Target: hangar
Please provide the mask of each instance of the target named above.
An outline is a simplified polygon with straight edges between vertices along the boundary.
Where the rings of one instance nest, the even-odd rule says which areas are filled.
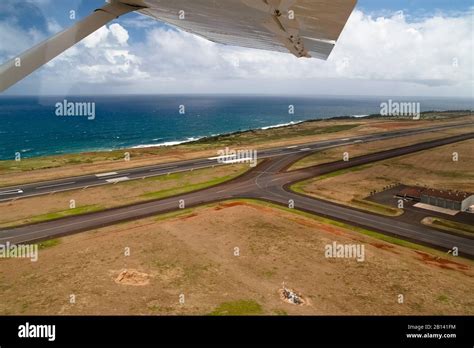
[[[396,196],[402,198],[408,199],[419,202],[443,208],[460,211],[469,211],[470,206],[474,205],[474,194],[462,191],[442,190],[412,186],[412,187],[409,186],[402,189]]]

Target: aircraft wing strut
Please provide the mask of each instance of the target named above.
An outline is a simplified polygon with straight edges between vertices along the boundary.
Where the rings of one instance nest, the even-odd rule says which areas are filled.
[[[119,16],[138,9],[137,7],[115,2],[109,3],[98,9],[84,19],[78,22],[73,26],[62,31],[21,54],[0,66],[0,92],[5,90],[57,56],[101,27]]]

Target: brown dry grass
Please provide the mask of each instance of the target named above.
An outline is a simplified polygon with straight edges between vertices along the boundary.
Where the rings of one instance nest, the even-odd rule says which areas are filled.
[[[340,175],[320,179],[315,178],[298,185],[305,193],[313,196],[347,204],[354,199],[361,199],[367,197],[373,189],[380,193],[386,186],[398,183],[409,185],[424,186],[435,188],[474,192],[474,140],[469,140],[428,150],[413,154],[372,164],[360,170],[356,169]],[[459,156],[459,162],[453,162],[453,152],[457,152]],[[370,144],[364,145],[362,151],[364,151],[366,146],[370,147]]]
[[[60,244],[40,251],[39,260],[35,263],[25,260],[0,260],[0,314],[207,314],[226,301],[253,300],[262,306],[263,314],[283,313],[307,315],[408,314],[474,314],[474,299],[471,294],[474,283],[473,262],[449,256],[439,259],[427,253],[389,244],[345,229],[320,223],[310,218],[260,205],[222,203],[185,212],[170,218],[157,220],[150,218],[62,238]],[[365,247],[365,262],[357,262],[352,259],[329,259],[324,257],[324,246],[334,241],[341,243],[363,243]],[[283,283],[309,300],[309,305],[297,306],[283,302],[278,293]],[[140,287],[115,282],[125,268],[140,276]],[[76,294],[76,304],[69,304],[70,294]],[[397,303],[399,293],[405,296],[405,304]],[[179,304],[180,293],[185,295],[185,304]],[[240,248],[240,256],[234,256],[234,247]],[[130,248],[130,256],[124,256],[125,247]]]
[[[346,151],[351,158],[394,148],[406,146],[422,142],[463,134],[474,132],[474,125],[466,125],[466,127],[427,133],[399,138],[376,141],[368,143],[362,143],[323,150],[312,155],[306,157],[292,165],[288,170],[293,170],[330,162],[335,161],[343,160],[343,155]]]

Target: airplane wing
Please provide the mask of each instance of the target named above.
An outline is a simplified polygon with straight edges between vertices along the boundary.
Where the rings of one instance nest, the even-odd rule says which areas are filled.
[[[0,66],[0,92],[5,90],[57,56],[110,21],[126,13],[135,11],[165,22],[218,43],[273,51],[290,52],[298,57],[313,57],[327,60],[355,5],[358,0],[109,0],[107,4],[73,26],[59,33]]]
[[[299,57],[312,57],[327,60],[358,0],[191,0],[128,0],[127,3],[139,4],[144,3],[146,7],[138,11],[144,14],[170,24],[218,43],[273,51],[290,52]]]

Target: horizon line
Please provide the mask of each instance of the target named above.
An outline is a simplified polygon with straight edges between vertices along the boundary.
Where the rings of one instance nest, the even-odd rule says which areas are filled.
[[[370,95],[332,94],[283,94],[261,93],[191,93],[131,93],[123,94],[119,93],[115,94],[41,94],[37,95],[33,94],[0,94],[0,98],[28,97],[32,98],[51,97],[103,97],[144,96],[212,96],[257,97],[268,97],[315,98],[321,97],[328,98],[343,98],[347,97],[354,98],[393,98],[431,98],[454,99],[473,99],[474,102],[473,96],[454,96],[422,95]]]

